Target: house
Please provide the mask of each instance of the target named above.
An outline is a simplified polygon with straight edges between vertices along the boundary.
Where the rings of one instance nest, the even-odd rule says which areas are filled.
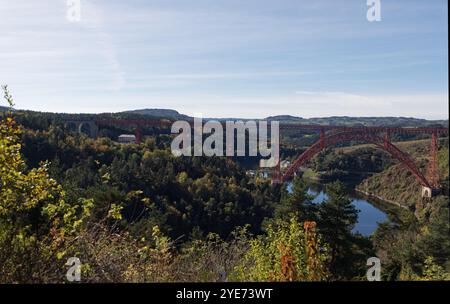
[[[127,144],[136,143],[136,136],[132,134],[123,134],[118,137],[118,142],[120,143]]]

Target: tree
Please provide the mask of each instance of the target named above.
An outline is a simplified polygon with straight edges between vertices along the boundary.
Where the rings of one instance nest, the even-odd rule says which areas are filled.
[[[335,278],[343,277],[350,278],[354,275],[353,271],[355,267],[354,250],[355,239],[352,233],[352,230],[357,221],[357,211],[345,193],[344,185],[341,182],[337,181],[327,185],[326,190],[328,197],[319,207],[319,222],[320,232],[324,237],[325,241],[329,244],[331,257],[330,264],[330,269]]]
[[[299,177],[295,177],[292,183],[292,188],[289,190],[283,188],[280,203],[275,207],[274,214],[274,218],[284,220],[288,220],[294,215],[296,216],[298,221],[301,222],[309,220],[316,220],[315,211],[315,206],[311,202],[311,196],[307,192],[308,188],[304,181]]]
[[[21,133],[21,128],[9,114],[7,117],[0,121],[0,282],[44,282],[53,278],[63,264],[59,260],[64,256],[65,242],[82,224],[83,220],[87,217],[92,206],[92,201],[80,200],[78,205],[70,205],[64,200],[65,194],[61,186],[48,175],[48,163],[43,163],[37,168],[26,170],[26,166],[20,152],[21,148],[19,137]],[[7,86],[3,86],[4,96],[11,108],[14,104],[11,96],[8,91]]]

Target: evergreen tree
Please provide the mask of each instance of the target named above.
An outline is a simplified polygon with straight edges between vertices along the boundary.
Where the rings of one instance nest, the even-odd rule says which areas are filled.
[[[287,189],[286,188],[282,189],[281,198],[280,203],[275,207],[274,216],[276,219],[289,220],[293,214],[296,216],[298,221],[301,222],[309,220],[316,220],[315,210],[315,206],[311,203],[311,196],[307,194],[308,187],[303,180],[299,177],[295,177],[292,183],[292,187]]]
[[[352,233],[352,230],[357,222],[357,211],[345,193],[344,185],[341,182],[337,181],[326,186],[327,198],[323,203],[319,205],[319,228],[321,233],[324,237],[325,241],[329,244],[331,257],[330,264],[330,269],[333,274],[335,279],[342,277],[346,278],[350,278],[354,275],[353,271],[356,263],[353,250],[355,239]]]

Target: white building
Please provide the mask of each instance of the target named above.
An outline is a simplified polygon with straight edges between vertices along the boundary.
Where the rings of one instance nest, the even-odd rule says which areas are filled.
[[[118,142],[121,143],[128,144],[132,143],[136,143],[136,136],[132,134],[123,134],[118,137]]]

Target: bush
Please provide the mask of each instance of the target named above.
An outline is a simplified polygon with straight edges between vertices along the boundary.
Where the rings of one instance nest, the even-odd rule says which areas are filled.
[[[315,222],[305,222],[303,229],[298,221],[293,217],[289,222],[277,221],[269,226],[266,235],[260,236],[250,241],[250,248],[239,265],[235,268],[232,276],[232,280],[241,281],[269,281],[273,282],[280,281],[321,281],[327,279],[328,273],[325,265],[328,259],[327,248],[321,241],[315,229]]]

